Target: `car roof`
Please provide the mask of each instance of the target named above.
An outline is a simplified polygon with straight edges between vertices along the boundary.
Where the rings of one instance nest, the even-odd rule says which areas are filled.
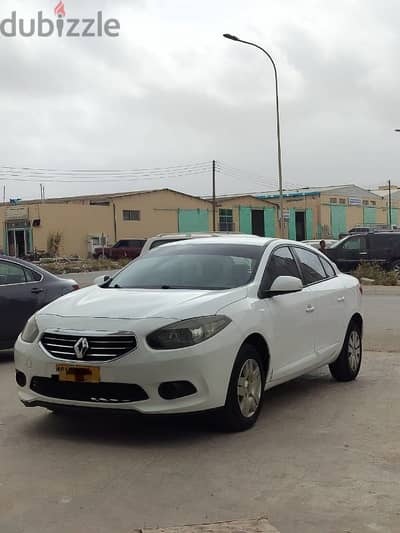
[[[270,238],[266,238],[253,235],[249,235],[241,234],[243,235],[229,236],[222,236],[218,237],[214,236],[201,238],[181,240],[171,243],[164,245],[163,244],[163,248],[167,246],[189,246],[187,245],[195,246],[203,244],[219,244],[217,245],[225,244],[229,244],[254,245],[262,247],[277,239]]]

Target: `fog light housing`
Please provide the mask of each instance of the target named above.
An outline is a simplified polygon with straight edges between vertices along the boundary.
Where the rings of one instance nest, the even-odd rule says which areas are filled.
[[[21,387],[25,387],[27,382],[27,380],[26,376],[23,372],[19,371],[16,371],[16,380],[17,384]]]
[[[160,385],[158,390],[159,394],[163,399],[168,400],[172,400],[176,399],[181,398],[195,394],[197,391],[196,387],[191,383],[187,381],[176,381],[174,382],[165,382]]]

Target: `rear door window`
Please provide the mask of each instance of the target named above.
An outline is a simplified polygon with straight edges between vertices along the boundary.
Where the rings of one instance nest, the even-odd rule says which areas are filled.
[[[21,284],[26,282],[24,270],[22,266],[6,261],[0,261],[0,285],[8,285]]]
[[[42,275],[30,269],[26,268],[24,269],[25,273],[26,281],[29,282],[36,282],[41,281],[42,277]]]
[[[295,247],[294,250],[300,265],[301,270],[303,278],[304,285],[309,285],[317,282],[322,281],[327,278],[327,274],[326,274],[318,255],[310,251],[300,248]]]

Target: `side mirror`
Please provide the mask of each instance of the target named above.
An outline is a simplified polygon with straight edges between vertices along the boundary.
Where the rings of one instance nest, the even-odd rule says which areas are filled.
[[[271,297],[283,294],[287,294],[296,292],[300,292],[303,288],[303,283],[299,278],[291,276],[278,276],[274,281],[271,287],[267,290],[262,291],[262,298]]]
[[[94,281],[94,285],[95,284],[99,286],[102,286],[103,284],[111,279],[109,275],[104,275],[102,276],[96,277]]]

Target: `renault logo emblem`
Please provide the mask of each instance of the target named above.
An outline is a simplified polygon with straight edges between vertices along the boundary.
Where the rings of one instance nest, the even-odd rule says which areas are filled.
[[[78,359],[83,359],[87,353],[90,347],[89,346],[88,339],[83,337],[78,340],[74,346],[74,351]]]

